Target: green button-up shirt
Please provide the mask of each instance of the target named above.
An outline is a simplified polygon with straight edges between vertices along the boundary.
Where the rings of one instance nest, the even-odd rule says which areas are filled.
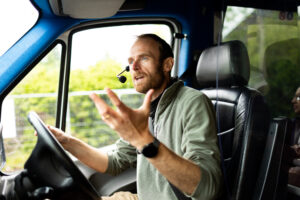
[[[203,200],[215,199],[219,193],[222,181],[222,175],[220,167],[220,155],[217,142],[215,114],[211,102],[204,94],[197,90],[184,86],[182,81],[178,81],[165,90],[158,104],[154,121],[154,131],[159,141],[178,155],[183,157],[197,164],[201,169],[201,180],[191,197],[192,199]],[[136,149],[125,141],[121,139],[117,142],[117,149],[109,153],[109,164],[107,172],[115,175],[130,167],[137,167],[137,186],[138,196],[140,200],[176,200],[177,198],[165,177],[161,175],[159,171],[142,155],[136,153]]]

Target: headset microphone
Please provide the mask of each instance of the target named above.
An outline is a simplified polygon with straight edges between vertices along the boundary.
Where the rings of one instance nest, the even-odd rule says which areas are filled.
[[[121,83],[125,83],[127,79],[126,78],[125,76],[119,76],[126,71],[129,71],[129,66],[126,66],[124,70],[117,75],[117,77]]]

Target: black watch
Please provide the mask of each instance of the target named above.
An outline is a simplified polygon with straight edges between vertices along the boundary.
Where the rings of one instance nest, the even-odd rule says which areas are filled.
[[[158,150],[159,146],[160,143],[158,139],[154,137],[154,141],[153,142],[148,144],[149,145],[145,145],[142,149],[141,152],[137,151],[138,153],[142,154],[146,157],[148,158],[152,158],[156,156],[158,154]]]

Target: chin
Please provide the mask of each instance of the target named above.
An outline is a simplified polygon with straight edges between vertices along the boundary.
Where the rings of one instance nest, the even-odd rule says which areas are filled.
[[[135,86],[135,90],[140,93],[144,93],[145,94],[149,89],[146,88],[141,86]]]

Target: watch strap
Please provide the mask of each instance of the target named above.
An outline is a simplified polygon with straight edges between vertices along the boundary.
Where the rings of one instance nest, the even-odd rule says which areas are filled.
[[[136,150],[138,154],[142,154],[146,157],[148,158],[152,158],[156,156],[158,154],[158,150],[160,142],[156,137],[154,137],[154,141],[144,146],[141,151]]]

